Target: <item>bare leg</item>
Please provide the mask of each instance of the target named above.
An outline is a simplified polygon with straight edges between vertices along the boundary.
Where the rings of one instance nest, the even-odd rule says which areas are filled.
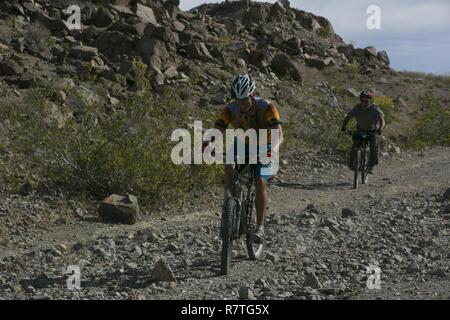
[[[258,177],[255,184],[256,185],[255,200],[257,219],[257,226],[265,225],[264,224],[266,216],[266,211],[268,200],[267,184],[266,183],[262,178]]]

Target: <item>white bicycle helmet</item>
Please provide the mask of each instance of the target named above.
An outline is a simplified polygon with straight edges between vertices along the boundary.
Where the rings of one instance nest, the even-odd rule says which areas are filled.
[[[250,96],[255,90],[256,86],[254,81],[250,75],[246,74],[242,75],[240,75],[232,82],[231,89],[232,96],[237,99],[244,99]]]

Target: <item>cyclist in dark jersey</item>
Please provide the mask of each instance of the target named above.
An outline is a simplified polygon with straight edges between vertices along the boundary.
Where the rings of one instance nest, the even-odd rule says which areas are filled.
[[[344,119],[342,127],[342,131],[345,131],[348,123],[352,118],[355,118],[357,122],[357,128],[356,126],[357,133],[366,133],[370,134],[369,142],[370,146],[370,157],[368,166],[369,173],[373,173],[374,166],[378,165],[379,159],[379,138],[385,126],[384,114],[378,106],[372,103],[373,95],[369,90],[365,90],[360,95],[360,103],[353,107]],[[353,145],[351,154],[350,165],[351,169],[353,164],[354,147]]]

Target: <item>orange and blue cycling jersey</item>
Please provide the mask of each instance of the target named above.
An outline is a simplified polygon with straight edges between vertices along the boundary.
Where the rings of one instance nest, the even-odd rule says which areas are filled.
[[[253,105],[249,113],[242,113],[238,104],[234,103],[231,103],[220,112],[219,117],[215,124],[215,126],[222,129],[226,129],[230,124],[236,129],[243,129],[244,131],[250,129],[268,129],[277,125],[281,124],[279,112],[275,104],[265,99],[257,97],[253,97]]]
[[[249,129],[254,129],[258,131],[260,129],[269,129],[281,124],[279,111],[275,104],[265,99],[257,97],[253,97],[253,105],[249,113],[245,113],[241,112],[239,105],[235,103],[230,104],[219,113],[219,117],[215,124],[215,128],[226,129],[230,125],[235,129],[242,129],[245,131]],[[262,170],[270,167],[270,164],[264,165],[258,162],[256,175],[266,180],[271,176],[263,173]],[[271,132],[268,130],[267,139],[267,149],[270,153],[271,147]],[[235,140],[234,145],[230,148],[234,148],[234,153],[236,156],[236,145],[237,141]],[[246,156],[247,158],[248,148],[246,148]],[[245,144],[249,143],[246,139]]]

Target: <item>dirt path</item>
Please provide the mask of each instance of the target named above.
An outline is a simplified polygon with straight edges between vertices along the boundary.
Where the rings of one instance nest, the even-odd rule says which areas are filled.
[[[31,222],[21,230],[11,232],[11,227],[0,234],[4,244],[0,256],[0,298],[87,298],[138,299],[237,299],[241,287],[249,287],[251,296],[261,299],[342,299],[404,298],[448,299],[450,286],[449,269],[450,256],[448,252],[450,237],[449,220],[441,212],[441,196],[450,185],[450,148],[433,148],[422,153],[409,153],[383,159],[375,175],[370,177],[369,185],[362,186],[356,191],[351,188],[351,172],[329,156],[305,156],[291,157],[270,189],[270,214],[267,225],[268,253],[264,261],[253,262],[248,260],[242,246],[236,248],[232,272],[229,276],[219,276],[220,242],[217,235],[219,219],[220,194],[211,198],[211,204],[178,216],[146,215],[144,220],[133,226],[113,225],[96,222],[88,217],[96,212],[87,212],[88,219],[72,219],[38,227]],[[177,283],[156,281],[152,277],[153,266],[162,256],[166,259],[177,279]],[[66,278],[62,272],[69,264],[82,267],[82,289],[73,291],[66,290]],[[367,269],[370,265],[381,268],[381,290],[367,289]],[[7,219],[14,221],[14,217],[3,213],[0,217],[0,224]],[[26,199],[38,208],[46,206],[34,200]],[[342,208],[349,208],[349,216],[342,217]]]

